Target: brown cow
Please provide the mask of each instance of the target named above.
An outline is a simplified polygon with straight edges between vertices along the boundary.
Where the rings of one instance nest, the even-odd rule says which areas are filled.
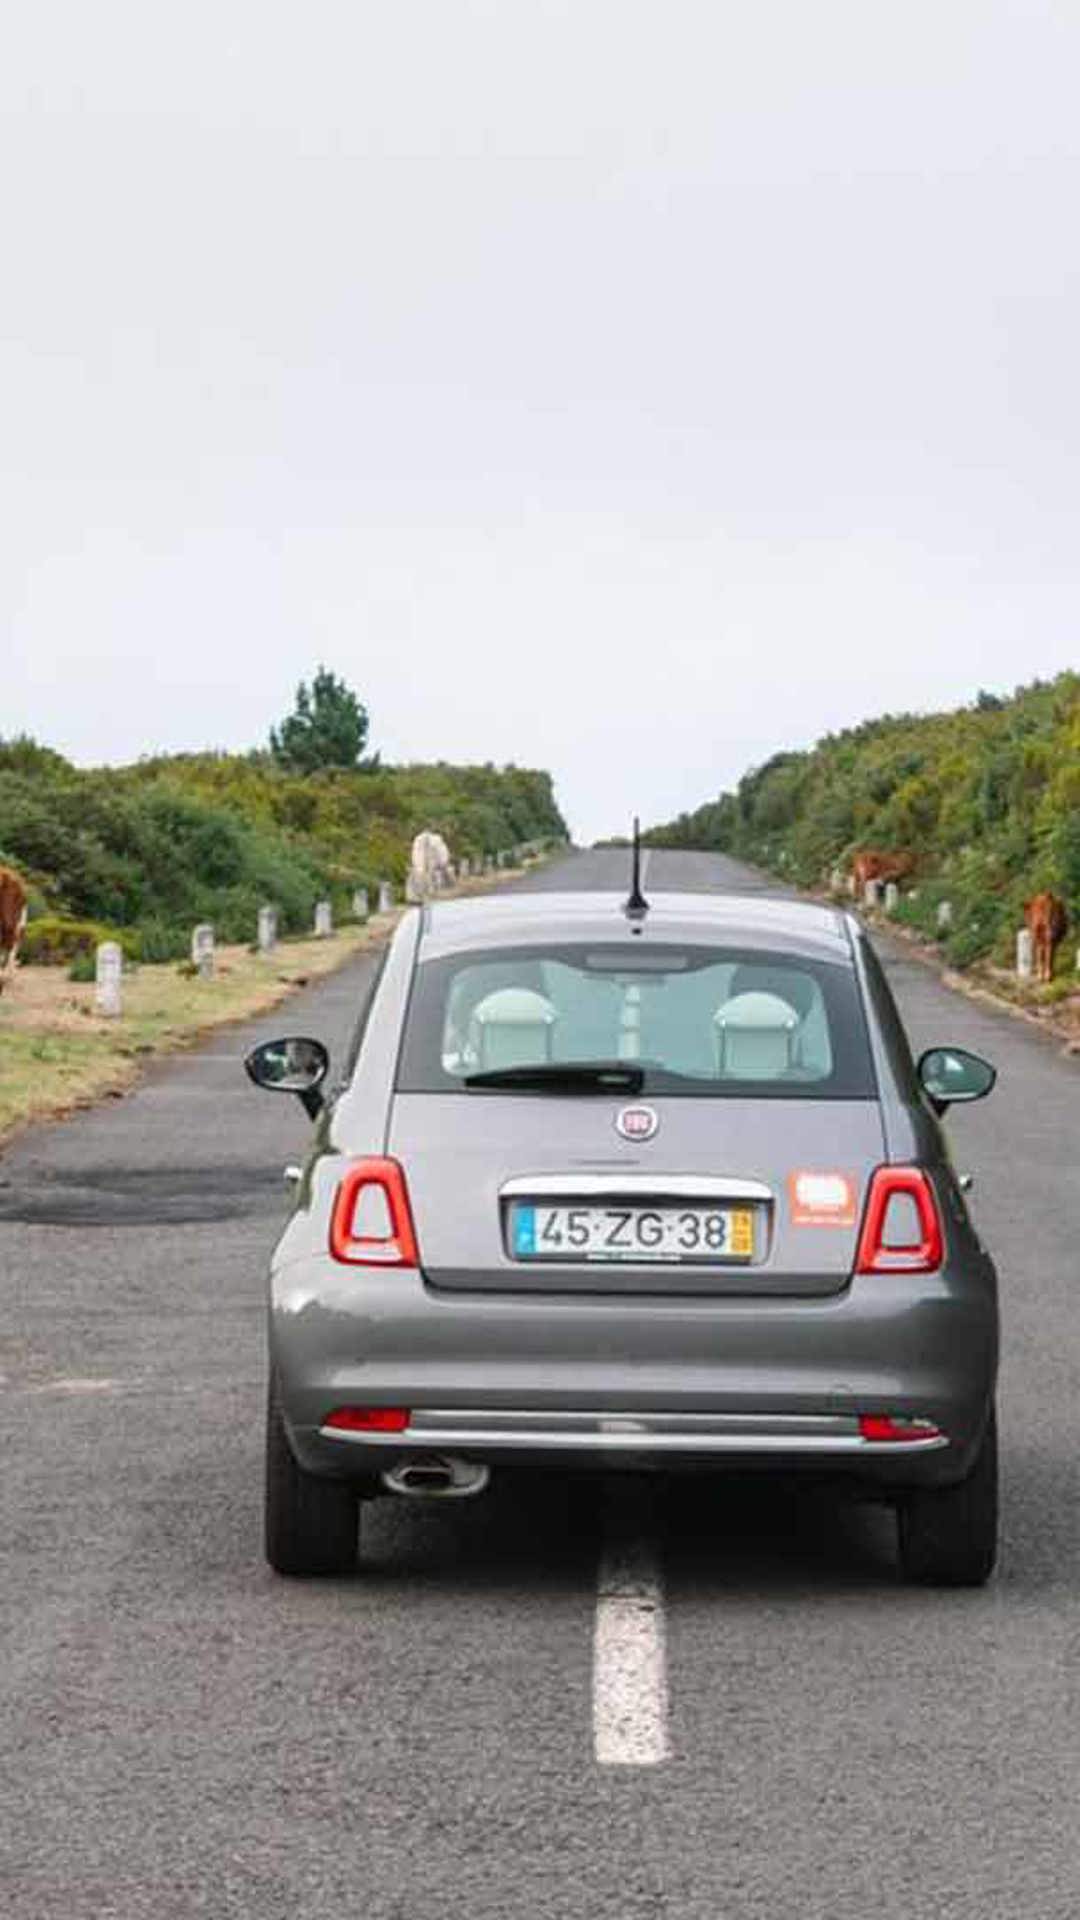
[[[852,877],[855,892],[861,897],[868,882],[875,881],[883,884],[889,881],[900,881],[913,873],[916,864],[914,854],[906,851],[886,852],[870,849],[857,850],[852,859]]]
[[[1035,896],[1024,905],[1025,923],[1032,935],[1034,979],[1042,984],[1049,983],[1052,977],[1054,952],[1067,930],[1068,921],[1063,901],[1052,892],[1044,891]]]
[[[12,869],[0,865],[0,992],[3,988],[7,972],[14,967],[17,950],[27,918],[27,899],[26,890],[20,878]]]

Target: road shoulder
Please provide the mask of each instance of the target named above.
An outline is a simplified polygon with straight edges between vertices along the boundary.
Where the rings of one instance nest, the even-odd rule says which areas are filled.
[[[1048,1040],[1057,1043],[1063,1055],[1080,1058],[1080,983],[1075,992],[1061,999],[1040,1000],[1038,989],[1026,988],[1002,970],[979,966],[966,973],[950,968],[938,950],[895,921],[878,914],[860,913],[859,917],[875,939],[891,940],[903,953],[932,971],[946,988],[995,1011],[1005,1013],[1035,1028]]]
[[[123,1013],[108,1018],[95,1011],[95,987],[70,980],[66,968],[19,967],[0,998],[0,1152],[28,1125],[65,1118],[104,1099],[121,1097],[137,1083],[146,1065],[161,1057],[191,1049],[215,1030],[265,1014],[297,990],[344,967],[361,954],[384,947],[406,908],[398,908],[325,936],[282,940],[270,955],[242,945],[217,947],[212,979],[201,979],[187,964],[139,965],[123,975]],[[489,890],[526,870],[506,868],[493,880],[466,881],[446,897]]]

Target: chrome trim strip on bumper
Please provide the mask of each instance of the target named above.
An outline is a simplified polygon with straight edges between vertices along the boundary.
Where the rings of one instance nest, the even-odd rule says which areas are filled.
[[[668,1196],[674,1199],[772,1201],[773,1191],[763,1182],[724,1176],[640,1172],[613,1167],[603,1171],[514,1177],[500,1185],[500,1197],[600,1198],[641,1196],[654,1198]]]
[[[927,1433],[920,1434],[918,1421],[912,1423],[911,1438],[878,1442],[863,1438],[855,1415],[798,1415],[588,1412],[417,1408],[412,1413],[409,1427],[399,1433],[350,1431],[321,1427],[320,1437],[367,1446],[420,1449],[493,1446],[506,1451],[751,1453],[826,1454],[846,1453],[903,1455],[948,1446],[948,1438],[926,1421]]]

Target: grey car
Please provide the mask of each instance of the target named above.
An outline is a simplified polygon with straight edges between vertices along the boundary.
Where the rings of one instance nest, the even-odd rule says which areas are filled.
[[[329,1062],[320,1042],[298,1037],[266,1043],[246,1063],[258,1084],[299,1095],[317,1122],[313,1148],[272,1264],[265,1549],[281,1574],[340,1574],[355,1565],[361,1503],[377,1496],[464,1498],[481,1492],[492,1475],[544,1466],[609,1471],[763,1469],[845,1478],[896,1507],[901,1568],[909,1579],[960,1586],[982,1583],[994,1567],[997,1527],[995,1400],[999,1323],[995,1269],[971,1222],[939,1120],[947,1105],[989,1092],[995,1070],[961,1048],[937,1047],[914,1064],[883,970],[857,919],[820,905],[767,896],[633,893],[512,894],[421,907],[404,916],[388,949],[334,1098],[321,1092]]]

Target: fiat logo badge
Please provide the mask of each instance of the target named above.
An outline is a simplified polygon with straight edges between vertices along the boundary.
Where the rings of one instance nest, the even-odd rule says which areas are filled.
[[[659,1126],[659,1117],[655,1109],[647,1105],[626,1106],[617,1113],[614,1124],[619,1134],[628,1141],[636,1142],[650,1140],[656,1133]]]

